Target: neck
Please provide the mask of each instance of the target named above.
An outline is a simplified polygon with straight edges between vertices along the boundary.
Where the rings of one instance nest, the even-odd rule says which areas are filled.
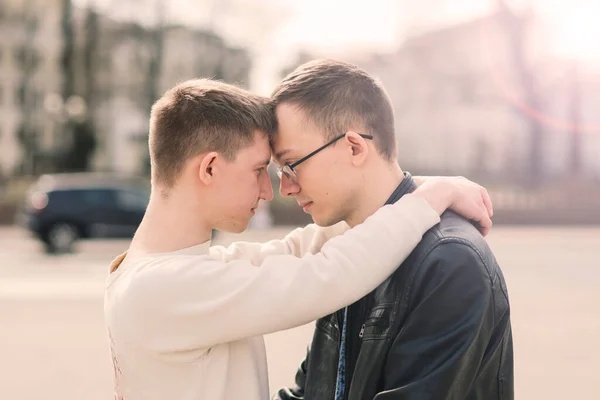
[[[383,206],[393,192],[404,178],[403,172],[396,162],[391,163],[383,162],[373,166],[371,170],[366,174],[367,178],[364,180],[360,190],[356,197],[357,203],[351,214],[345,220],[348,225],[352,227],[362,223],[371,215]],[[377,179],[367,179],[373,176],[377,176]]]
[[[168,198],[163,198],[158,190],[153,190],[147,210],[131,244],[131,251],[146,253],[159,253],[175,251],[207,242],[211,237],[211,228],[200,212],[201,208],[198,204],[191,201],[195,196],[187,195],[171,191]]]

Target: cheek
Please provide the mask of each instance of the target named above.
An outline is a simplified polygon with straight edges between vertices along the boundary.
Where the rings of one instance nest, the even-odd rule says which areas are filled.
[[[330,173],[322,183],[318,190],[315,190],[320,200],[329,205],[337,207],[346,202],[350,194],[350,189],[355,183],[351,181],[348,181],[348,177],[342,176],[334,172],[335,173]]]
[[[330,166],[326,166],[321,169],[316,169],[306,176],[305,183],[301,183],[302,191],[304,191],[307,196],[315,200],[319,199],[322,201],[335,201],[338,196],[340,179],[338,172]]]
[[[238,181],[235,187],[234,192],[236,196],[240,202],[255,202],[259,195],[260,190],[260,186],[259,182],[257,178],[254,174],[249,174],[249,175]]]
[[[311,165],[311,175],[313,186],[318,188],[323,195],[331,196],[335,195],[340,184],[343,180],[347,179],[344,172],[344,168],[336,158],[330,159],[324,157],[321,159],[315,160],[314,170]]]

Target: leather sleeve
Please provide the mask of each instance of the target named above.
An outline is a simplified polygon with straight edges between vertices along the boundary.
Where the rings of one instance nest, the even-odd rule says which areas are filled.
[[[307,372],[307,366],[309,361],[310,353],[310,349],[309,349],[306,356],[305,360],[301,364],[296,374],[295,381],[295,387],[291,388],[282,388],[273,396],[273,400],[304,400],[304,395]]]
[[[413,301],[408,305],[409,311],[402,327],[392,343],[385,366],[383,379],[384,389],[375,396],[375,400],[450,400],[465,399],[470,390],[472,381],[479,370],[496,323],[493,278],[478,251],[466,243],[456,240],[437,244],[424,258],[413,280],[411,297]],[[509,319],[507,313],[502,319]]]

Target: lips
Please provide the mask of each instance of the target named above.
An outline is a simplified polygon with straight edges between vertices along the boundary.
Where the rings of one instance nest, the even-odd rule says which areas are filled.
[[[311,200],[310,202],[306,202],[300,203],[299,204],[302,208],[305,213],[308,213],[313,203]]]

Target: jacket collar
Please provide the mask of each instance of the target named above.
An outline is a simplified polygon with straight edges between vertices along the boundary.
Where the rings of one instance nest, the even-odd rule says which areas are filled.
[[[385,204],[392,204],[398,201],[402,197],[406,194],[410,193],[417,189],[417,185],[409,172],[404,172],[404,178],[391,195],[388,199]]]

